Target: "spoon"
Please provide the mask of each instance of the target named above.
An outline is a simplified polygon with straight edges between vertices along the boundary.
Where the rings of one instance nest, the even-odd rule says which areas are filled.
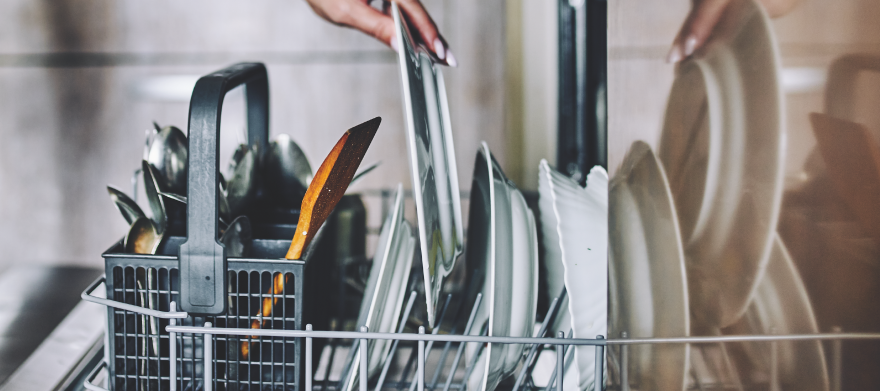
[[[108,185],[107,190],[114,204],[123,216],[129,225],[133,223],[139,218],[146,216],[142,210],[134,200],[129,197],[122,191],[112,186]]]
[[[166,211],[163,198],[159,195],[163,190],[157,180],[157,175],[156,170],[151,164],[146,161],[142,161],[142,166],[145,191],[152,214],[152,219],[156,224],[156,229],[159,233],[163,233],[167,223]]]
[[[143,217],[137,219],[131,226],[127,234],[124,239],[124,248],[126,253],[145,254],[155,254],[162,239],[162,234],[158,232],[156,224],[148,218]]]
[[[229,213],[229,209],[226,197],[222,191],[219,194],[219,199],[220,203],[219,208],[219,221],[221,224],[221,228],[227,227],[229,225],[227,224]],[[179,204],[186,205],[187,203],[187,197],[177,194],[165,192],[161,192],[160,195],[166,199]]]
[[[226,194],[229,210],[231,216],[240,216],[249,204],[250,205],[256,195],[256,181],[257,153],[255,149],[245,148],[240,160],[234,166],[234,170],[231,178],[227,181],[226,190]],[[236,154],[243,149],[239,148]]]
[[[344,194],[365,154],[381,122],[381,118],[377,117],[346,131],[325,159],[310,184],[302,202],[298,224],[289,250],[285,258],[295,260],[302,258],[303,249],[307,247],[321,226]],[[252,323],[251,329],[260,329],[263,325],[260,319],[270,318],[274,304],[278,302],[278,295],[283,292],[287,277],[283,278],[284,273],[278,273],[274,278],[272,286],[267,293],[275,298],[264,298],[261,312]],[[241,353],[246,359],[249,352],[249,341],[243,341],[241,345]]]
[[[252,236],[252,231],[249,219],[245,216],[240,216],[227,226],[219,241],[226,247],[227,257],[242,257],[248,255],[251,246]]]
[[[165,190],[177,193],[185,194],[186,190],[187,166],[188,149],[186,136],[181,130],[173,126],[165,126],[152,138],[146,160],[155,167],[158,174],[157,179]]]
[[[309,162],[301,148],[287,134],[281,134],[270,144],[265,163],[266,183],[272,183],[270,190],[281,205],[291,208],[296,207],[301,201],[313,176]]]
[[[367,167],[361,170],[354,176],[349,185],[349,186],[353,185],[364,177],[364,176],[372,171],[378,167],[381,163],[381,161],[374,163]]]

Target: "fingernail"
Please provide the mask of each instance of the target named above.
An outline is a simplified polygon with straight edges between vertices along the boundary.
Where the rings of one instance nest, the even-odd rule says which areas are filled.
[[[457,62],[451,50],[447,49],[446,52],[446,61],[449,66],[453,67],[457,67]]]
[[[440,60],[444,60],[446,56],[446,50],[443,45],[440,39],[435,39],[433,43],[435,53]]]
[[[680,46],[676,43],[671,48],[668,54],[666,59],[667,63],[676,63],[680,61],[681,61],[682,57]]]
[[[392,37],[390,40],[390,45],[392,49],[396,52],[399,52],[399,49],[396,36],[392,36]]]
[[[692,35],[693,36],[689,36],[685,42],[685,51],[683,55],[688,56],[692,55],[696,48],[697,43],[697,39],[696,37]]]

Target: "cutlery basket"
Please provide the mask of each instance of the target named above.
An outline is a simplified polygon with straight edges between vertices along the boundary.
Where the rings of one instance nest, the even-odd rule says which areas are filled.
[[[212,367],[205,368],[204,339],[186,335],[170,335],[164,328],[171,324],[181,325],[284,330],[301,330],[306,323],[326,328],[326,306],[309,306],[303,301],[304,295],[314,298],[327,298],[331,263],[319,261],[330,253],[320,245],[320,232],[300,260],[283,259],[295,230],[298,211],[294,210],[275,215],[271,221],[254,220],[252,241],[249,258],[227,258],[225,249],[218,241],[218,161],[220,113],[225,93],[242,84],[246,89],[248,128],[248,143],[259,151],[266,151],[268,134],[268,83],[266,69],[261,63],[238,64],[203,77],[196,83],[190,104],[186,219],[185,230],[169,228],[155,255],[125,253],[122,240],[103,253],[105,261],[105,277],[97,281],[83,294],[82,298],[108,306],[105,358],[109,378],[107,383],[111,390],[299,390],[301,346],[296,338],[215,335],[211,339]],[[90,295],[102,282],[106,285],[106,300]],[[206,373],[212,374],[213,385],[202,384]]]

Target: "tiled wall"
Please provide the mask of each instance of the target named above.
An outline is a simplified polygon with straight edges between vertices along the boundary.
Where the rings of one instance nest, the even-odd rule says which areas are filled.
[[[402,182],[409,188],[399,76],[393,51],[369,37],[321,21],[302,0],[271,0],[256,2],[212,1],[107,2],[90,0],[40,1],[0,1],[0,200],[0,266],[27,263],[75,263],[101,265],[100,253],[125,233],[126,225],[109,200],[104,187],[108,182],[129,190],[131,173],[140,163],[144,132],[153,120],[185,128],[189,102],[179,96],[160,97],[143,93],[143,88],[163,75],[199,76],[238,61],[263,61],[269,66],[271,134],[288,133],[305,149],[315,169],[344,130],[374,116],[383,116],[383,123],[364,162],[382,161],[381,167],[356,186],[356,190],[387,188]],[[462,190],[469,189],[473,160],[480,140],[486,140],[503,165],[507,160],[504,139],[504,5],[502,1],[426,0],[425,5],[431,11],[460,63],[459,68],[445,70]],[[227,98],[228,114],[224,116],[224,157],[228,156],[243,127],[240,92]],[[379,224],[376,212],[370,222]]]

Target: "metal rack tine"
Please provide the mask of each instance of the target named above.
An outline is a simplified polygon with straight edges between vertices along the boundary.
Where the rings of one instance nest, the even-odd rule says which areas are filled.
[[[467,343],[460,343],[455,356],[446,381],[443,391],[448,391],[461,358],[464,349]],[[473,325],[476,315],[481,304],[482,294],[478,293],[467,323],[463,335],[469,335]]]
[[[452,343],[450,342],[446,342],[442,351],[433,377],[432,378],[431,383],[426,387],[430,390],[433,390],[435,388],[447,357]],[[454,334],[457,330],[457,325],[459,316],[461,312],[459,308],[452,322],[453,326],[450,333]],[[447,304],[452,296],[450,293],[447,297]],[[438,329],[440,325],[438,322]]]
[[[463,379],[463,383],[467,383],[469,378],[471,375],[478,359],[484,347],[484,343],[480,343],[474,355],[468,364],[466,368],[465,375]],[[488,335],[488,323],[486,323],[481,330],[480,336],[484,336]]]
[[[547,384],[547,388],[550,388],[556,380],[558,374],[559,367],[558,364],[556,369],[555,367],[553,372],[552,372]],[[563,358],[567,358],[567,356],[573,352],[573,346],[569,345],[565,345],[562,351]],[[561,330],[556,338],[564,338],[569,339],[573,338],[573,330],[570,329],[566,338]],[[561,349],[557,348],[557,360],[559,359],[558,356]],[[559,390],[561,391],[561,385]]]
[[[442,323],[446,314],[452,296],[450,293],[446,298],[445,302],[437,321],[436,326],[432,331],[432,334],[438,334]],[[416,386],[416,378],[410,384],[409,391],[414,391]],[[430,352],[434,341],[429,341],[426,348],[426,352]],[[421,374],[421,381],[425,380],[424,379],[424,374]],[[427,355],[424,357],[425,359]]]
[[[394,340],[385,360],[381,374],[376,386],[375,391],[381,391],[383,385],[398,345],[400,341],[398,340]],[[397,333],[402,333],[405,327],[406,322],[412,309],[418,292],[412,291],[410,295],[398,328]]]
[[[535,364],[537,361],[537,357],[543,349],[543,345],[533,344],[530,349],[524,365],[522,366],[512,391],[519,391],[527,373],[531,373]],[[544,337],[552,323],[554,322],[560,306],[567,293],[564,287],[558,297],[553,299],[547,313],[544,318],[542,325],[536,336],[539,338]]]

